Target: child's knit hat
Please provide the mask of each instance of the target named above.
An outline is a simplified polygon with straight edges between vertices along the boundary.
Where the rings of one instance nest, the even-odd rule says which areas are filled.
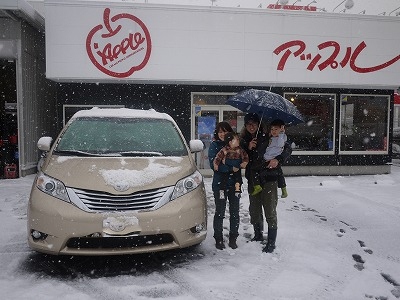
[[[233,132],[227,132],[224,137],[224,142],[227,144],[231,141],[236,137],[237,137],[237,134]]]

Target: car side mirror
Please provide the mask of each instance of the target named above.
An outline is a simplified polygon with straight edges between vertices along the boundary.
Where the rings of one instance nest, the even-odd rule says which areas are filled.
[[[204,143],[200,140],[190,140],[189,144],[190,150],[193,153],[199,152],[203,150],[204,150]]]
[[[37,145],[38,149],[42,151],[48,151],[50,150],[53,139],[50,137],[45,137],[47,136],[43,137],[42,137],[38,140]]]

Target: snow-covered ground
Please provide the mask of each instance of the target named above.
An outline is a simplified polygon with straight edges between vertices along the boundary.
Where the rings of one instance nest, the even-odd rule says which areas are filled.
[[[262,244],[248,241],[253,233],[249,221],[247,192],[242,197],[240,235],[238,242],[239,248],[235,250],[228,248],[222,251],[215,249],[212,234],[212,219],[214,207],[210,185],[212,180],[206,177],[206,185],[209,198],[209,233],[206,240],[199,246],[192,249],[144,255],[115,257],[53,257],[35,253],[28,248],[26,241],[26,208],[33,176],[17,179],[0,180],[0,218],[1,222],[0,245],[0,299],[79,299],[236,299],[352,299],[400,299],[400,166],[392,166],[392,173],[387,175],[340,177],[324,177],[320,176],[287,178],[289,197],[279,201],[278,209],[279,227],[276,252],[272,254],[261,253]]]

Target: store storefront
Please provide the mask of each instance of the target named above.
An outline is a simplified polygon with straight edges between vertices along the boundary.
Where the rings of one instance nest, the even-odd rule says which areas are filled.
[[[295,88],[293,93],[290,88],[284,88],[278,92],[289,100],[293,101],[308,121],[299,125],[287,127],[287,131],[293,150],[293,154],[285,170],[286,174],[300,175],[309,174],[364,174],[373,173],[381,166],[387,166],[389,144],[388,140],[389,124],[390,91],[381,91],[383,94],[365,94],[365,90],[356,90],[339,92],[321,88],[321,92],[315,92],[315,89],[304,89]],[[224,120],[229,122],[235,130],[240,131],[243,127],[244,114],[225,105],[217,105],[225,102],[229,94],[220,95],[193,93],[192,128],[196,129],[191,135],[203,140],[207,147],[210,143],[215,122]],[[208,169],[207,150],[197,156],[201,166]]]
[[[296,105],[307,120],[304,124],[289,127],[287,131],[294,151],[285,169],[287,175],[332,174],[373,174],[390,172],[394,91],[399,86],[400,60],[400,37],[395,33],[400,24],[399,18],[385,18],[374,16],[230,8],[140,4],[119,2],[71,1],[46,0],[46,21],[47,77],[60,85],[57,100],[60,104],[58,114],[69,115],[65,111],[99,105],[110,105],[137,108],[152,108],[172,114],[188,139],[199,138],[209,145],[216,122],[227,120],[237,132],[242,129],[244,113],[226,104],[227,97],[247,88],[267,89],[284,96]],[[195,158],[205,174],[209,172],[207,148]]]
[[[25,1],[3,0],[0,4],[0,179],[14,178],[25,175],[35,173],[37,169],[37,162],[40,156],[36,144],[38,139],[41,135],[54,133],[55,128],[55,96],[54,83],[45,79],[45,53],[44,30],[44,18]]]
[[[139,4],[116,1],[75,1],[45,0],[46,12],[46,31],[43,17],[24,1],[7,0],[0,7],[0,75],[2,83],[0,96],[1,138],[1,178],[14,174],[12,167],[6,172],[5,167],[15,163],[17,174],[21,176],[35,172],[39,154],[35,143],[42,134],[54,136],[76,110],[97,106],[112,107],[151,108],[168,113],[175,118],[187,139],[199,138],[209,145],[216,122],[226,120],[238,131],[242,130],[244,113],[224,103],[228,97],[246,88],[266,89],[282,95],[295,103],[306,119],[306,123],[288,128],[287,132],[294,151],[285,169],[287,175],[334,174],[373,174],[390,172],[393,137],[393,126],[396,116],[394,104],[394,90],[399,87],[400,61],[400,37],[397,33],[400,23],[398,18],[373,16],[232,8]],[[206,149],[195,158],[203,173],[210,173]],[[46,33],[46,52],[43,46]]]

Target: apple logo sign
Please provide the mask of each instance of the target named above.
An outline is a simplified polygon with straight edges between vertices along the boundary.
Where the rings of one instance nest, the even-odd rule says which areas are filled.
[[[151,51],[151,40],[149,32],[144,23],[139,19],[131,14],[125,13],[118,14],[111,17],[109,8],[105,8],[103,16],[103,24],[96,25],[88,34],[86,40],[86,51],[92,63],[102,72],[110,76],[118,78],[125,78],[140,70],[145,67],[150,57]]]

